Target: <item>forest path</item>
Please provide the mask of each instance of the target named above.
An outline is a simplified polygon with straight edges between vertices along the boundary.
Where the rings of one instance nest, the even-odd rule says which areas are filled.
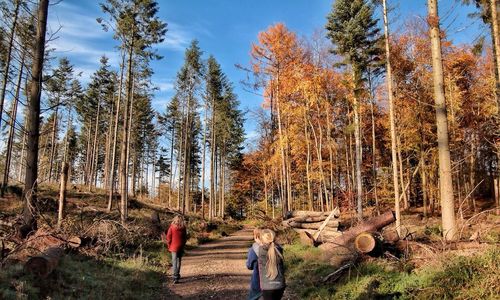
[[[249,228],[245,228],[230,235],[209,243],[201,245],[194,249],[187,251],[182,260],[181,273],[181,281],[177,284],[173,284],[170,276],[165,284],[167,292],[166,299],[246,299],[250,284],[251,272],[246,267],[246,258],[249,247],[253,241],[253,229]]]

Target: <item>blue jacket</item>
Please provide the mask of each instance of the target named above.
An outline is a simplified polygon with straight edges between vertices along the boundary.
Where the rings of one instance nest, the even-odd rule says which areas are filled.
[[[255,291],[261,291],[260,286],[259,272],[258,263],[258,258],[256,253],[254,249],[254,247],[260,247],[255,243],[249,248],[248,253],[246,265],[249,270],[253,270],[251,281],[251,285],[250,288]]]

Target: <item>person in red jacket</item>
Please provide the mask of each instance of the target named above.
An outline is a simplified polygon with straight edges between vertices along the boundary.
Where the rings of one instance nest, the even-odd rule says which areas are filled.
[[[186,228],[184,220],[182,216],[175,216],[168,230],[166,237],[167,249],[171,252],[173,269],[173,282],[178,284],[180,277],[181,260],[184,252],[184,248],[187,240],[187,235]]]

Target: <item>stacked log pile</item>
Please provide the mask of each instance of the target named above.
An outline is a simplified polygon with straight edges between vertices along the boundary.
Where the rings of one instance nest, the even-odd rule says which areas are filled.
[[[340,212],[337,208],[332,211],[328,212],[300,211],[291,211],[286,214],[287,219],[283,221],[283,225],[293,229],[298,232],[303,242],[307,244],[313,244],[316,242],[327,242],[333,240],[341,234],[338,229],[340,224],[339,215],[340,217]]]
[[[325,278],[325,280],[331,280],[337,278],[342,274],[342,272],[355,264],[363,254],[374,253],[379,241],[374,234],[395,221],[395,217],[392,211],[388,211],[378,216],[370,218],[347,230],[342,232],[338,230],[340,222],[340,213],[337,209],[331,212],[293,211],[288,213],[287,218],[283,223],[284,226],[292,228],[299,233],[302,243],[317,246],[324,252],[325,258],[328,258],[330,264],[339,269]]]

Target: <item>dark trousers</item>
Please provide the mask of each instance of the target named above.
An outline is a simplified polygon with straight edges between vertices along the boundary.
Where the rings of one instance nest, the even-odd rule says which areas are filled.
[[[183,252],[181,251],[179,252],[173,252],[171,253],[172,257],[172,261],[173,279],[175,280],[179,280],[180,278],[180,273],[181,263]]]
[[[281,289],[275,290],[264,290],[262,291],[263,299],[266,300],[280,300],[283,296],[285,288]]]
[[[258,290],[256,290],[250,289],[249,294],[247,300],[257,300],[262,296],[262,292]]]

